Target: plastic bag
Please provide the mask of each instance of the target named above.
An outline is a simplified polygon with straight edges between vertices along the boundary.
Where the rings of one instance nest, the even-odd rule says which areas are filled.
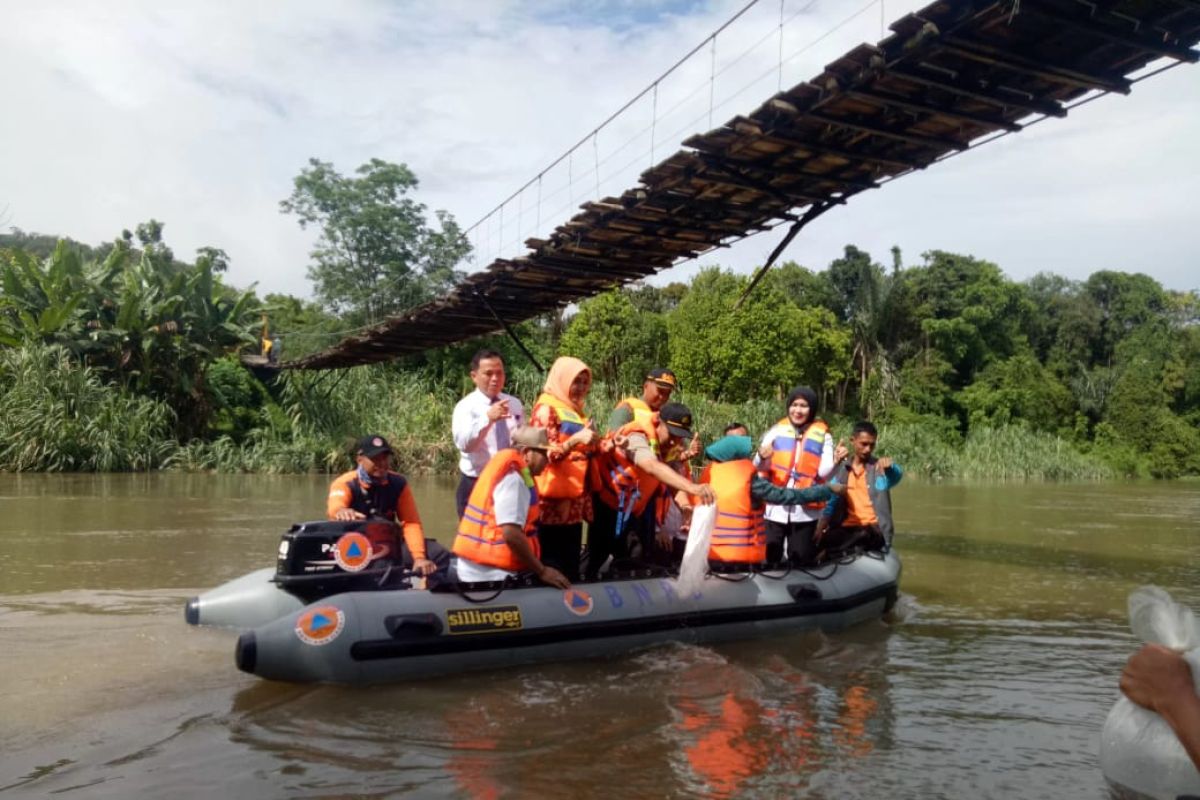
[[[708,556],[712,534],[716,516],[716,504],[696,506],[693,511],[685,550],[676,584],[676,591],[679,597],[689,597],[700,588],[708,569]]]
[[[1122,694],[1109,713],[1101,735],[1100,762],[1103,773],[1109,781],[1153,798],[1173,799],[1180,795],[1189,794],[1200,795],[1200,775],[1167,722],[1157,714],[1133,703]],[[1183,654],[1191,669],[1196,690],[1200,693],[1200,628],[1192,611],[1174,602],[1168,593],[1158,587],[1146,586],[1132,591],[1128,601],[1131,629],[1145,643],[1158,643]]]

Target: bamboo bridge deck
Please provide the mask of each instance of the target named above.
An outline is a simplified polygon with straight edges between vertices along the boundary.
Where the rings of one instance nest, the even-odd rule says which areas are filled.
[[[815,78],[774,95],[748,115],[735,117],[716,129],[684,140],[683,148],[643,173],[637,186],[617,196],[583,204],[580,212],[544,238],[526,240],[527,254],[495,261],[485,270],[467,277],[445,297],[411,310],[315,354],[279,365],[291,369],[329,369],[373,363],[479,336],[653,274],[757,232],[791,223],[795,231],[824,212],[885,181],[922,169],[998,134],[1019,132],[1030,120],[1065,116],[1069,104],[1095,92],[1129,94],[1133,84],[1130,76],[1160,58],[1194,64],[1200,57],[1200,0],[1004,0],[1000,2],[941,0],[892,23],[892,34],[876,45],[863,44],[844,54]]]

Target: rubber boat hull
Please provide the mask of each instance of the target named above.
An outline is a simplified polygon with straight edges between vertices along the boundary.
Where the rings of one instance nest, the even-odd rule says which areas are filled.
[[[757,573],[706,577],[697,592],[682,597],[674,578],[616,580],[576,586],[564,592],[550,587],[517,588],[483,593],[432,592],[420,590],[359,591],[333,595],[242,633],[235,648],[238,668],[268,679],[299,682],[380,683],[546,661],[607,656],[670,641],[698,643],[735,640],[817,629],[833,631],[881,617],[896,602],[901,566],[896,553],[862,555],[851,562],[773,577]]]
[[[185,607],[185,620],[192,625],[207,625],[240,629],[256,627],[298,611],[305,605],[301,600],[279,587],[275,581],[277,570],[273,567],[267,567],[237,578],[189,600]]]

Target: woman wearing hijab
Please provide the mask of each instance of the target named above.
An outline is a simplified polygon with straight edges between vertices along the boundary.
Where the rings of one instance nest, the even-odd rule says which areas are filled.
[[[581,359],[565,356],[557,359],[550,368],[543,391],[534,405],[530,425],[546,429],[550,443],[548,467],[536,479],[539,498],[538,536],[542,550],[542,560],[555,566],[571,580],[578,580],[583,523],[592,519],[591,493],[587,490],[588,459],[598,438],[591,421],[584,413],[584,403],[592,383],[591,371]]]
[[[786,407],[787,415],[764,434],[759,451],[758,465],[760,472],[776,486],[788,488],[804,488],[824,483],[835,467],[834,445],[826,423],[818,418],[816,393],[808,386],[797,386],[788,395]],[[767,504],[765,513],[768,562],[778,563],[783,560],[785,539],[787,543],[787,557],[792,564],[802,566],[812,564],[815,556],[814,533],[824,503],[805,503],[793,505]]]

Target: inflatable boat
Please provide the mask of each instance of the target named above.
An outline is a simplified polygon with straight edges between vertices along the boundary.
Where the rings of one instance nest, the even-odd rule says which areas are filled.
[[[185,614],[189,623],[243,628],[235,649],[238,668],[268,679],[300,682],[377,683],[544,661],[606,656],[669,641],[700,643],[760,637],[813,629],[836,630],[881,617],[896,602],[901,565],[894,551],[857,553],[808,570],[785,569],[709,574],[685,594],[675,578],[645,568],[613,571],[606,579],[565,590],[529,583],[466,584],[445,582],[430,589],[413,588],[404,574],[371,560],[370,538],[353,523],[323,522],[298,525],[282,537],[278,567],[254,572],[189,601]]]

